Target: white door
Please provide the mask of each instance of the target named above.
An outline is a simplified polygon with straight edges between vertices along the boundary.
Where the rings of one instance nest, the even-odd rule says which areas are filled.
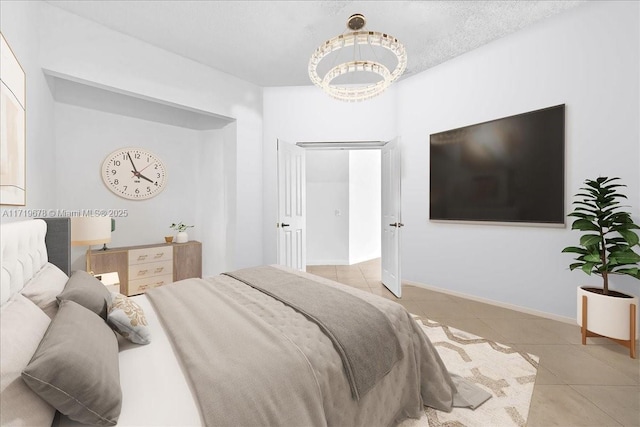
[[[305,150],[300,147],[278,140],[278,204],[279,214],[277,227],[278,237],[278,264],[302,271],[306,271],[306,187],[305,164]]]
[[[381,170],[382,180],[382,194],[381,198],[382,210],[382,236],[381,249],[382,283],[396,296],[401,298],[400,250],[400,230],[402,226],[400,212],[400,189],[401,185],[400,174],[400,153],[397,138],[383,145],[382,152]]]

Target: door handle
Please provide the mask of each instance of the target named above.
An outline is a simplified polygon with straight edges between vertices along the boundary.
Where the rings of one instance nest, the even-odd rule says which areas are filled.
[[[291,225],[289,224],[282,223],[281,226],[282,227],[288,227]]]
[[[393,224],[389,224],[389,226],[399,228],[403,227],[405,225],[402,223],[391,223]]]

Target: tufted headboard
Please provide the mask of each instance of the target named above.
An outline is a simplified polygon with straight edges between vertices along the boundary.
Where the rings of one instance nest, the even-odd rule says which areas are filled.
[[[47,240],[47,222],[40,219],[4,223],[0,225],[0,256],[1,260],[0,283],[0,304],[4,303],[15,293],[21,290],[26,283],[52,258],[58,256],[53,254],[48,255],[46,239],[49,245],[58,248],[69,246],[68,231],[65,243],[65,235],[58,230],[55,235],[50,235]],[[68,219],[64,218],[55,223],[59,228],[64,222],[68,223]],[[68,276],[69,270],[62,265],[58,265]]]

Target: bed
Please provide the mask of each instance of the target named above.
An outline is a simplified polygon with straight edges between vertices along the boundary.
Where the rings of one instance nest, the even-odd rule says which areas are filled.
[[[394,425],[407,418],[420,418],[425,404],[447,412],[454,406],[477,407],[488,395],[447,372],[435,349],[403,307],[392,301],[328,280],[276,266],[263,266],[204,279],[191,279],[170,284],[148,294],[130,298],[144,313],[152,341],[145,346],[133,343],[102,325],[103,319],[91,312],[83,321],[69,321],[68,328],[94,324],[101,332],[89,332],[91,339],[106,334],[96,345],[66,345],[67,359],[98,353],[70,368],[89,363],[88,375],[99,372],[104,376],[115,369],[116,380],[90,382],[90,388],[100,391],[94,403],[97,407],[120,395],[118,406],[107,408],[117,416],[101,417],[88,424],[135,426],[258,425],[328,425],[351,426]],[[69,276],[50,263],[45,242],[47,225],[41,220],[2,224],[2,373],[2,425],[46,425],[69,426],[88,425],[63,415],[33,390],[30,370],[42,348],[50,345],[52,330],[75,310],[84,317],[85,310],[71,302],[56,300],[71,286]],[[386,323],[396,339],[371,334],[368,315],[361,311],[353,320],[343,320],[339,312],[356,310],[335,309],[340,320],[322,319],[331,309],[319,302],[325,289],[335,298],[348,300],[352,306],[363,306]],[[273,281],[291,283],[289,290],[308,287],[309,297],[299,299],[297,294],[271,288]],[[64,411],[78,400],[74,398],[55,406]],[[367,337],[358,349],[353,333]],[[74,328],[61,333],[66,338],[77,335]],[[303,307],[305,299],[313,301],[317,307]],[[101,343],[114,340],[115,347]],[[378,352],[390,355],[376,358]]]

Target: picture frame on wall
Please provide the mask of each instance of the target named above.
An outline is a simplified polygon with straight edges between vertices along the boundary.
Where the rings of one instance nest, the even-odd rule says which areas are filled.
[[[24,71],[2,33],[0,33],[0,205],[24,206],[26,201],[26,76]]]

